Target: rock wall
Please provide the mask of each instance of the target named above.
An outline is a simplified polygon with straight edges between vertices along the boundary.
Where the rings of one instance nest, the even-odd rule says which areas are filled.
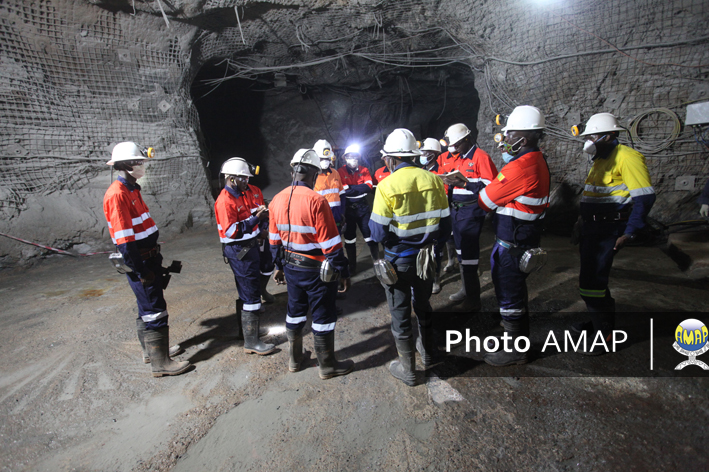
[[[203,64],[225,59],[229,76],[258,80],[266,89],[261,120],[262,135],[278,137],[266,140],[264,166],[273,194],[288,181],[287,161],[295,150],[327,136],[340,148],[356,140],[367,146],[366,154],[374,161],[381,141],[394,127],[408,126],[418,135],[439,137],[449,124],[462,120],[479,131],[478,142],[501,164],[494,150],[494,115],[509,113],[515,105],[532,104],[545,111],[548,127],[544,146],[561,202],[570,206],[589,165],[580,151],[582,141],[569,135],[568,128],[603,110],[615,113],[632,129],[636,146],[646,155],[659,198],[652,215],[664,222],[696,216],[694,200],[709,172],[707,149],[694,141],[693,129],[682,126],[687,102],[709,99],[707,15],[704,1],[581,0],[576,2],[413,0],[264,0],[83,0],[8,0],[0,6],[0,231],[62,248],[80,247],[85,250],[108,247],[100,199],[111,178],[105,163],[112,144],[127,139],[156,147],[159,156],[149,165],[144,188],[153,215],[164,234],[211,222],[211,201],[202,132],[189,89]],[[1,238],[0,259],[5,265],[34,256],[35,249]],[[677,177],[695,176],[695,185],[676,190]]]

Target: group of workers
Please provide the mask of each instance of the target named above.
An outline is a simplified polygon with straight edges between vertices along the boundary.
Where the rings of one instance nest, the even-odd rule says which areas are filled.
[[[335,359],[334,332],[337,320],[336,297],[350,288],[350,276],[356,272],[356,231],[359,227],[373,259],[375,272],[385,290],[398,357],[388,367],[393,376],[411,386],[418,382],[414,352],[418,351],[425,369],[445,359],[433,336],[431,294],[439,292],[442,252],[448,247],[450,270],[454,253],[461,273],[461,288],[450,300],[464,303],[470,313],[481,309],[479,272],[480,234],[487,213],[494,213],[495,243],[491,252],[491,273],[503,326],[509,340],[530,334],[526,279],[540,253],[541,225],[550,201],[550,170],[539,146],[545,127],[545,116],[534,106],[517,106],[509,116],[498,143],[504,164],[499,172],[489,154],[477,146],[471,130],[463,124],[450,125],[441,141],[429,137],[420,143],[408,129],[399,128],[389,134],[380,152],[385,165],[371,176],[356,145],[345,148],[343,166],[333,170],[334,150],[326,140],[318,140],[311,149],[299,149],[291,159],[292,182],[266,206],[260,189],[248,183],[256,168],[241,158],[230,158],[221,167],[226,181],[214,207],[224,257],[233,271],[238,292],[237,315],[246,353],[271,354],[276,347],[259,339],[261,304],[274,299],[265,289],[271,274],[277,284],[287,284],[286,332],[289,345],[289,371],[299,371],[303,357],[303,332],[309,311],[320,378],[326,379],[351,372],[355,363]],[[608,338],[615,324],[615,305],[607,284],[614,255],[641,230],[656,197],[643,155],[617,141],[622,129],[613,114],[595,114],[586,123],[584,151],[593,157],[581,200],[580,291],[591,318],[572,327],[577,333]],[[142,176],[147,151],[131,142],[116,145],[110,162],[120,174],[105,195],[104,208],[111,236],[131,271],[126,275],[139,303],[138,335],[154,376],[184,373],[190,363],[173,361],[168,339],[168,313],[162,293],[160,248],[157,244],[157,229],[142,198],[136,180]],[[484,361],[496,367],[529,362],[528,351],[515,347],[485,354]],[[582,353],[593,355],[603,353],[595,344]],[[412,309],[416,315],[418,334],[413,330]],[[367,194],[375,192],[372,208],[368,205]]]

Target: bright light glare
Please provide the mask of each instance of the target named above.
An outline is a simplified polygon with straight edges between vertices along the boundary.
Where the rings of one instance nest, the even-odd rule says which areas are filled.
[[[269,328],[268,335],[277,335],[282,334],[286,332],[286,327],[284,326],[276,326]]]

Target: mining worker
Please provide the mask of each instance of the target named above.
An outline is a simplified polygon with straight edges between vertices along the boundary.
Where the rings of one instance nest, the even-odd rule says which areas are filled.
[[[529,317],[526,281],[528,273],[520,269],[520,261],[526,250],[539,247],[541,236],[541,222],[549,203],[550,175],[546,161],[538,146],[545,127],[544,117],[538,109],[532,106],[518,106],[511,113],[503,130],[504,136],[500,146],[505,164],[495,179],[479,192],[478,205],[486,212],[495,211],[494,225],[496,240],[491,253],[492,277],[504,329],[513,342],[509,352],[503,349],[485,355],[484,359],[489,365],[500,366],[527,363],[529,358],[527,350],[516,348],[523,345],[514,342],[519,337],[529,337]]]
[[[586,331],[593,340],[598,332],[608,341],[615,324],[615,303],[608,288],[609,276],[614,256],[627,243],[635,240],[639,231],[646,226],[646,218],[654,203],[656,197],[644,156],[635,150],[618,142],[618,134],[624,130],[611,113],[598,113],[589,119],[582,134],[586,139],[583,150],[592,157],[593,164],[586,179],[580,205],[582,224],[580,243],[580,264],[579,291],[591,317],[590,321],[573,325],[572,329],[579,333]],[[595,355],[604,353],[605,349],[598,344],[594,349],[587,348],[582,354]]]
[[[226,183],[215,203],[215,213],[218,231],[223,250],[223,256],[232,269],[239,297],[236,301],[237,321],[243,330],[244,352],[266,355],[275,351],[275,345],[262,342],[259,338],[262,287],[264,287],[260,254],[261,236],[263,229],[262,223],[268,220],[268,211],[264,205],[261,190],[247,182],[253,175],[248,162],[241,158],[235,157],[227,160],[222,166],[220,173],[225,175]],[[269,260],[272,261],[269,247]]]
[[[385,289],[392,320],[391,325],[399,358],[390,364],[389,369],[393,376],[410,386],[416,385],[414,342],[411,316],[412,304],[418,320],[419,335],[416,347],[426,368],[439,360],[440,356],[434,344],[430,299],[435,272],[434,267],[434,247],[439,240],[444,241],[449,237],[451,230],[449,209],[442,180],[436,176],[414,165],[413,160],[419,158],[420,152],[413,134],[408,129],[396,129],[387,138],[382,151],[386,164],[392,175],[378,185],[375,195],[372,214],[369,224],[373,239],[385,246],[385,260],[396,272],[396,281],[379,278]]]
[[[485,212],[478,205],[478,193],[489,184],[498,172],[489,155],[475,144],[472,138],[470,129],[461,122],[449,127],[445,133],[445,139],[448,143],[448,151],[456,157],[443,169],[445,173],[441,176],[444,182],[452,187],[451,208],[455,246],[458,256],[462,284],[460,290],[449,297],[451,301],[458,302],[467,301],[470,311],[479,311],[481,307],[480,292],[480,284],[478,271],[480,251],[479,239],[485,218]],[[458,171],[457,176],[449,176],[448,173]]]
[[[451,233],[451,237],[446,242],[447,255],[448,257],[446,265],[443,267],[442,272],[449,273],[456,271],[457,254],[454,237]],[[438,174],[441,175],[445,173],[447,168],[454,168],[453,162],[457,159],[451,152],[446,149],[446,151],[442,151],[437,160],[439,169]],[[450,207],[450,199],[451,201],[450,189],[448,185],[445,186]],[[446,140],[439,140],[439,144],[444,144]]]
[[[418,159],[420,165],[423,169],[438,175],[443,173],[442,167],[438,164],[438,158],[441,153],[441,145],[439,141],[434,138],[429,137],[424,140],[420,148],[421,154]],[[436,294],[441,292],[441,284],[440,277],[443,248],[447,246],[448,241],[439,241],[435,248],[436,254],[436,274],[432,288],[432,293]],[[448,190],[448,186],[444,184],[444,191],[447,196]],[[449,258],[453,259],[455,252],[451,254],[449,251]]]
[[[111,159],[106,163],[113,166],[118,173],[118,177],[110,186],[105,194],[103,208],[112,240],[123,257],[125,265],[131,270],[126,272],[129,284],[136,297],[139,315],[136,321],[137,333],[143,352],[143,361],[151,364],[152,375],[156,377],[181,374],[190,367],[190,363],[186,361],[177,362],[170,359],[170,354],[176,354],[179,349],[169,349],[169,331],[167,306],[163,295],[164,283],[164,271],[158,242],[159,234],[158,229],[142,197],[137,180],[145,174],[144,162],[151,154],[152,148],[145,149],[132,142],[121,142],[114,147]]]
[[[391,175],[391,173],[387,167],[388,166],[384,165],[376,170],[373,177],[374,177],[373,182],[375,188],[381,181],[382,181],[390,175]]]
[[[328,141],[321,139],[314,144],[313,149],[318,155],[321,172],[318,177],[313,190],[317,193],[325,197],[332,211],[337,226],[340,231],[345,219],[344,211],[346,202],[344,195],[345,191],[341,180],[340,173],[331,168],[334,155],[331,145]]]
[[[361,157],[359,145],[353,144],[346,148],[344,154],[345,164],[338,169],[345,190],[346,204],[345,214],[346,218],[346,227],[343,234],[346,252],[350,267],[350,272],[353,276],[356,272],[356,229],[359,228],[374,260],[379,259],[379,249],[377,243],[372,241],[368,224],[370,219],[371,209],[367,201],[367,194],[373,191],[373,182],[368,169],[360,164]]]
[[[286,332],[289,343],[289,370],[294,373],[300,369],[303,356],[303,332],[309,308],[312,314],[312,327],[315,351],[319,366],[319,374],[322,380],[345,375],[353,370],[354,364],[351,360],[340,362],[336,360],[334,348],[334,332],[337,319],[335,301],[338,288],[337,278],[341,278],[344,291],[348,290],[350,284],[348,262],[343,251],[341,239],[327,199],[312,190],[321,170],[319,157],[314,150],[300,149],[291,160],[293,184],[276,195],[270,205],[271,214],[269,229],[270,244],[277,267],[274,278],[278,284],[287,283],[288,299],[286,319]]]

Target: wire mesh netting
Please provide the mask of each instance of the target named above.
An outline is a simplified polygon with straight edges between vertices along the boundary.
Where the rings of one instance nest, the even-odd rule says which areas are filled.
[[[71,0],[6,0],[0,6],[0,208],[22,209],[28,194],[51,192],[57,188],[80,189],[102,170],[112,143],[128,139],[157,148],[159,157],[151,163],[145,190],[158,195],[181,185],[187,193],[206,193],[206,179],[188,178],[204,170],[200,157],[199,120],[190,98],[190,84],[202,64],[223,58],[227,81],[230,77],[283,79],[282,74],[304,87],[341,87],[380,83],[405,71],[433,71],[453,65],[469,68],[481,101],[478,140],[484,149],[493,150],[493,115],[509,113],[517,104],[534,104],[546,114],[548,128],[544,146],[556,181],[582,182],[587,167],[581,158],[581,140],[570,135],[568,128],[601,111],[615,113],[630,130],[634,143],[646,156],[658,193],[674,191],[675,177],[685,175],[707,176],[707,148],[695,141],[694,130],[682,125],[687,103],[709,99],[709,57],[706,4],[703,0],[654,1],[584,0],[574,2],[518,0],[510,2],[471,2],[422,0],[335,2],[292,0],[210,0],[206,2],[134,0],[109,2],[115,11]],[[445,73],[432,88],[442,101],[447,100]],[[388,101],[403,101],[412,90],[402,78],[399,97],[390,97]],[[183,176],[180,184],[172,176]]]

